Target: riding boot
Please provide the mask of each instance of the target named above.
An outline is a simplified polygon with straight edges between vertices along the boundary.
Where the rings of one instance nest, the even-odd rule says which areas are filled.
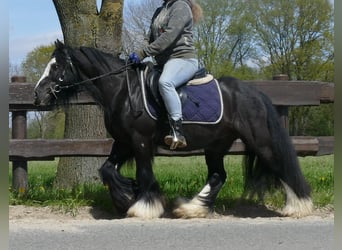
[[[170,134],[165,137],[164,140],[165,144],[169,145],[170,146],[170,150],[173,150],[177,148],[183,148],[187,146],[187,143],[185,138],[183,134],[182,124],[182,120],[180,119],[176,121],[175,121],[171,118],[169,119],[170,127]]]

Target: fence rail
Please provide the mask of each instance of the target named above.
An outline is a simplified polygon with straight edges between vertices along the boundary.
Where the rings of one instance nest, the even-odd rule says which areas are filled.
[[[56,157],[79,156],[100,157],[109,155],[113,141],[112,139],[60,139],[54,140],[32,139],[25,139],[21,140],[11,139],[9,150],[10,160],[12,161],[25,160],[52,160]],[[291,137],[296,151],[299,156],[316,156],[330,154],[333,152],[333,147],[334,137],[330,136],[322,137],[295,136],[297,137]],[[183,151],[171,151],[164,147],[158,147],[156,153],[157,156],[186,156],[201,155],[205,154],[203,150]],[[236,140],[227,154],[243,154],[245,149],[241,140]]]
[[[58,140],[26,139],[27,130],[27,111],[36,111],[34,110],[46,111],[50,110],[54,107],[49,106],[37,107],[33,105],[33,92],[34,84],[26,82],[25,77],[13,77],[12,81],[9,85],[9,111],[12,112],[12,137],[9,144],[9,160],[13,162],[13,186],[18,189],[27,186],[27,161],[32,160],[52,160],[56,157],[67,156],[108,156],[110,152],[113,139],[89,139],[85,140],[81,139],[64,139]],[[288,127],[288,107],[293,106],[316,106],[321,104],[334,102],[334,83],[330,83],[313,81],[288,81],[282,77],[276,77],[271,81],[245,81],[246,84],[252,85],[270,97],[274,106],[276,107],[281,117],[284,127]],[[299,156],[333,154],[334,146],[334,136],[324,137],[300,136],[302,137],[292,137],[292,141]],[[198,150],[189,152],[181,151],[171,151],[166,148],[158,147],[156,154],[158,156],[179,156],[202,155],[204,151]],[[88,96],[84,93],[80,93],[78,97],[70,102],[76,105],[95,104],[92,98]],[[226,154],[244,154],[244,144],[238,139]]]
[[[271,81],[245,81],[245,83],[255,86],[258,89],[263,92],[271,98],[272,102],[275,106],[312,106],[319,105],[323,103],[330,103],[334,102],[334,83],[319,82],[311,81],[312,82],[304,81],[292,81],[275,80]],[[14,82],[9,85],[9,110],[12,111],[23,110],[30,111],[37,110],[37,107],[33,105],[33,94],[34,84],[23,82]],[[71,101],[71,104],[83,105],[86,104],[95,104],[93,99],[84,93],[80,93],[77,97],[78,98]],[[41,110],[50,110],[54,107],[48,106],[43,106],[38,108]]]

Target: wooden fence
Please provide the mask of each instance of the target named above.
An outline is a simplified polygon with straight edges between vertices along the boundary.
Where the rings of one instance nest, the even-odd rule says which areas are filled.
[[[13,187],[18,189],[27,187],[27,161],[32,160],[52,160],[56,157],[67,156],[108,156],[110,152],[112,143],[112,139],[61,139],[57,140],[31,139],[27,139],[27,112],[37,110],[37,107],[33,105],[33,92],[34,84],[30,83],[26,83],[25,77],[13,77],[12,81],[9,85],[9,111],[12,112],[12,137],[9,144],[9,160],[13,162]],[[289,81],[282,75],[274,77],[273,81],[246,81],[246,84],[252,84],[269,96],[280,114],[284,126],[288,129],[288,108],[291,106],[316,106],[325,103],[334,103],[334,83],[299,81]],[[309,155],[316,156],[328,154],[333,154],[334,141],[334,137],[330,136],[321,137],[303,136],[298,137],[292,137],[292,141],[299,156],[305,156]],[[179,156],[200,155],[204,154],[202,150],[188,152],[172,151],[166,150],[158,147],[156,156]],[[238,139],[226,154],[244,154],[244,144]],[[91,97],[81,93],[76,100],[71,102],[76,105],[95,104]],[[38,107],[41,111],[51,110],[53,107],[48,106]]]

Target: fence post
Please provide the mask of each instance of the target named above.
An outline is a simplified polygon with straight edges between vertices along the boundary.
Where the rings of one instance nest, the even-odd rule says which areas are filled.
[[[280,117],[281,123],[282,123],[284,127],[287,131],[289,134],[289,127],[288,110],[288,106],[276,106],[276,108]],[[273,76],[273,80],[289,81],[288,80],[288,75],[284,74],[281,74]]]
[[[22,194],[26,192],[28,188],[28,180],[27,165],[27,161],[17,160],[12,162],[12,175],[13,173],[12,185],[13,189]],[[27,111],[12,111],[12,139],[26,139],[27,135]],[[26,82],[26,77],[20,76],[13,76],[11,79],[11,84]]]

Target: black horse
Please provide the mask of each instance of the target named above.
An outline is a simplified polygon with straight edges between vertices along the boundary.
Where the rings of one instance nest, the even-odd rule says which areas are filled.
[[[108,186],[115,208],[129,216],[148,218],[155,218],[163,215],[165,204],[159,185],[153,173],[152,165],[157,146],[165,146],[163,140],[169,129],[168,125],[163,118],[153,119],[141,105],[143,100],[137,72],[137,65],[128,64],[123,60],[94,48],[84,47],[73,49],[57,41],[54,53],[34,91],[36,105],[50,105],[67,102],[70,97],[81,91],[87,91],[99,104],[103,109],[106,128],[114,140],[111,152],[108,158],[99,170],[103,183]],[[282,127],[277,113],[268,97],[251,86],[231,77],[224,77],[217,80],[222,96],[224,112],[220,121],[213,124],[183,124],[188,146],[182,150],[204,149],[208,171],[207,182],[201,191],[190,200],[180,202],[173,212],[178,217],[189,218],[206,216],[212,211],[216,197],[226,180],[223,158],[236,139],[240,138],[245,145],[246,153],[244,164],[245,184],[248,194],[263,194],[266,188],[283,185],[287,195],[286,204],[282,211],[285,216],[301,217],[311,213],[313,206],[310,194],[310,188],[301,172],[296,153],[286,130]],[[119,171],[125,162],[135,159],[136,165],[136,180],[122,176]]]

